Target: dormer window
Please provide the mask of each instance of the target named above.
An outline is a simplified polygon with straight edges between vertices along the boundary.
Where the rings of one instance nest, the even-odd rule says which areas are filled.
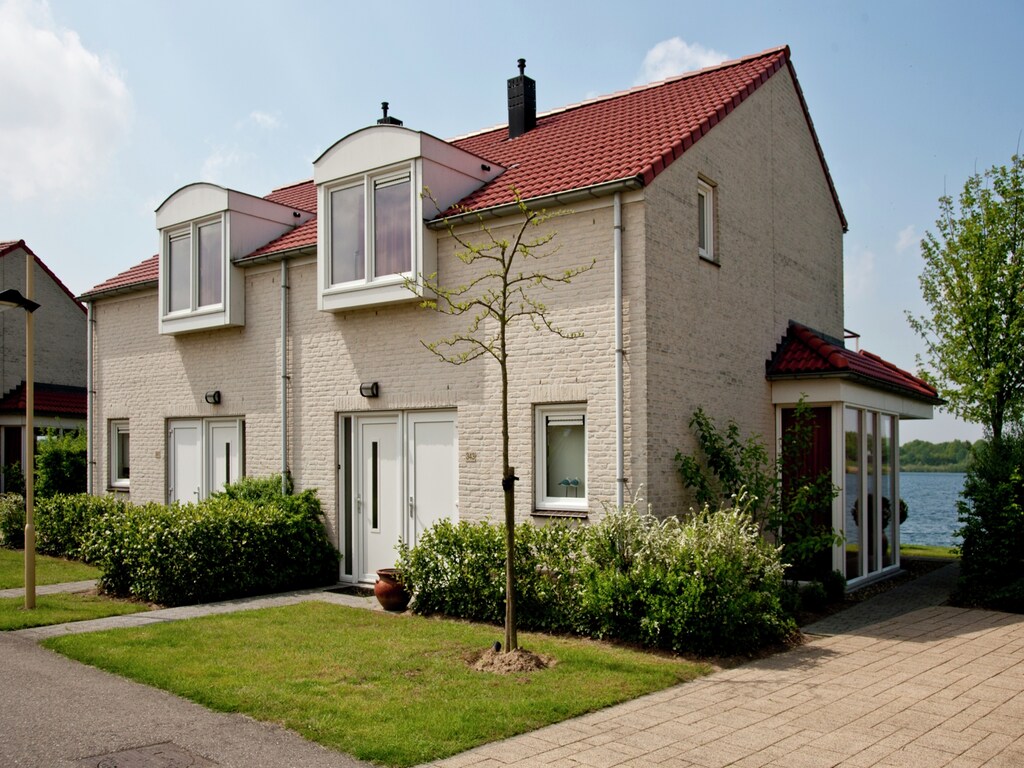
[[[204,222],[192,223],[184,229],[168,232],[166,246],[168,282],[166,314],[197,311],[204,308],[218,306],[223,302],[223,274],[224,268],[223,221],[219,217]]]
[[[329,189],[330,221],[330,236],[329,285],[333,287],[349,284],[360,284],[411,273],[413,264],[413,207],[411,175],[407,172],[396,175],[366,176],[353,183],[345,183]]]

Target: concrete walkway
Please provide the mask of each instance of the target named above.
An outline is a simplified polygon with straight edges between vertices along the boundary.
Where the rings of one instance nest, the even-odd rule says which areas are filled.
[[[1024,616],[941,606],[955,572],[947,568],[873,599],[806,629],[819,633],[794,650],[514,738],[484,746],[432,765],[447,768],[516,766],[666,768],[734,766],[784,768],[858,767],[1024,766]],[[82,768],[209,766],[338,768],[363,765],[347,756],[321,748],[282,728],[237,715],[217,714],[182,699],[67,660],[36,645],[41,637],[113,626],[127,626],[315,599],[370,608],[373,599],[311,591],[0,634],[0,766]]]

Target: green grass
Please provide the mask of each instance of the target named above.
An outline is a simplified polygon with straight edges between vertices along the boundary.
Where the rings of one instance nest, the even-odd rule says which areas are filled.
[[[901,556],[940,558],[947,559],[955,559],[959,557],[953,548],[927,545],[913,544],[901,544],[900,549]]]
[[[7,631],[135,613],[150,610],[150,606],[141,603],[117,600],[95,595],[73,594],[37,595],[35,608],[31,610],[24,609],[24,597],[0,598],[0,631]]]
[[[465,662],[466,655],[485,648],[501,637],[501,628],[405,615],[397,616],[317,602],[127,629],[54,638],[43,644],[69,657],[175,693],[218,711],[241,712],[261,720],[280,723],[317,742],[360,758],[395,766],[408,766],[445,757],[490,741],[518,734],[698,677],[710,670],[706,666],[586,640],[520,634],[521,647],[557,658],[557,664],[540,672],[508,676],[474,671]]]
[[[46,556],[36,555],[36,581],[38,585],[72,582],[97,579],[101,573],[98,569],[80,562]],[[0,549],[0,589],[24,587],[24,551],[18,550]]]

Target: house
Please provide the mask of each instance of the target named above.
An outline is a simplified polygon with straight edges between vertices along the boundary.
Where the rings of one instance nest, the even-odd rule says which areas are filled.
[[[73,429],[85,427],[87,414],[86,393],[86,309],[61,281],[23,241],[0,241],[0,290],[14,289],[41,305],[34,313],[34,425],[37,435],[47,429]],[[21,310],[0,312],[0,338],[2,342],[2,361],[0,371],[0,465],[6,468],[16,464],[23,468],[25,459],[26,369],[26,348],[25,313]],[[33,289],[29,297],[26,287],[27,267],[30,262],[32,266]],[[0,488],[6,490],[7,472],[0,479]]]
[[[859,540],[833,552],[834,565],[863,580],[894,566],[893,559],[867,562],[869,536],[876,550],[898,541],[898,532],[883,542],[881,496],[872,484],[884,477],[895,499],[899,418],[929,418],[936,393],[909,374],[843,346],[843,214],[786,46],[663,81],[537,115],[536,84],[523,70],[508,82],[509,124],[444,141],[388,116],[339,140],[313,162],[313,179],[259,197],[201,182],[176,190],[155,211],[161,252],[85,293],[91,316],[91,490],[128,493],[133,501],[188,501],[204,497],[238,476],[290,471],[298,488],[316,487],[327,511],[329,533],[342,553],[341,580],[373,582],[375,569],[392,564],[397,540],[412,542],[436,519],[499,517],[502,504],[499,369],[483,358],[459,367],[438,362],[422,345],[465,329],[465,321],[421,308],[424,274],[456,286],[468,276],[451,231],[468,240],[507,236],[520,220],[516,192],[531,206],[564,213],[544,226],[560,249],[546,258],[548,273],[593,261],[595,267],[546,297],[554,323],[584,335],[572,340],[520,328],[510,342],[510,450],[518,477],[516,514],[520,520],[596,519],[604,507],[640,490],[658,514],[680,511],[688,502],[674,464],[675,451],[695,449],[687,421],[698,406],[717,419],[734,418],[745,432],[775,437],[802,393],[819,409],[823,461],[843,488],[875,509]],[[844,446],[849,430],[857,432],[855,466],[846,473]],[[831,511],[836,529],[848,529],[842,496]]]

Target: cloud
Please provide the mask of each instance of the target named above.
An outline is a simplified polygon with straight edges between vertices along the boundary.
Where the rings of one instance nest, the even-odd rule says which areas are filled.
[[[226,185],[232,169],[243,164],[246,158],[246,154],[236,147],[219,147],[207,156],[202,165],[200,172],[200,180],[221,185]]]
[[[33,0],[8,0],[0,2],[0,123],[0,196],[22,201],[44,195],[80,194],[90,189],[109,164],[130,129],[133,112],[131,93],[114,66],[85,48],[75,31],[57,27],[47,4]]]
[[[641,71],[635,83],[642,84],[657,81],[682,73],[715,65],[729,59],[729,55],[706,48],[698,43],[687,43],[677,36],[658,43],[647,52],[644,58]]]
[[[250,122],[262,128],[272,130],[278,128],[280,124],[279,119],[274,115],[258,110],[253,110],[246,119]]]
[[[897,252],[902,253],[913,247],[916,247],[920,241],[920,237],[916,232],[914,225],[910,224],[899,232],[896,245]]]
[[[844,273],[845,295],[848,301],[857,300],[870,296],[877,289],[875,269],[877,259],[875,253],[863,247],[855,247],[846,251],[844,259]]]

